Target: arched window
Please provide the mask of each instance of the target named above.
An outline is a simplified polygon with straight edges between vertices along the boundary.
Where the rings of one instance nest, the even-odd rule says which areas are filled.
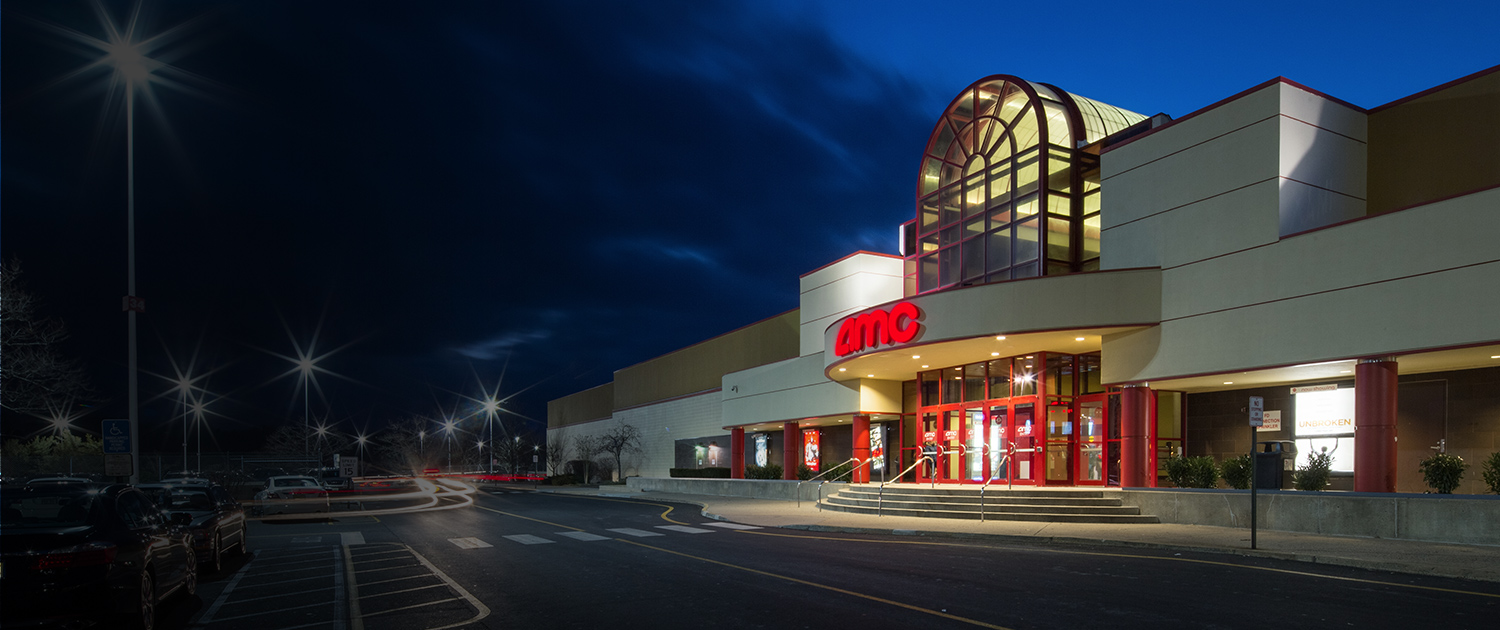
[[[929,138],[919,172],[914,250],[907,252],[908,293],[1083,270],[1098,265],[1098,181],[1086,182],[1080,161],[1098,162],[1076,150],[1146,117],[1009,76],[996,75],[965,88],[946,109]]]

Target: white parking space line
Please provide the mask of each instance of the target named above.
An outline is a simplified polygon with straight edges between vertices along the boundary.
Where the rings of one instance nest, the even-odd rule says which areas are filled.
[[[663,534],[630,528],[616,528],[614,529],[609,529],[608,531],[624,534],[631,536],[638,537],[663,536]]]
[[[548,544],[556,542],[554,541],[533,535],[525,534],[520,535],[508,535],[503,537],[512,541],[527,545],[538,544]]]
[[[584,532],[575,531],[570,531],[566,532],[555,532],[558,535],[581,541],[590,541],[611,540],[610,537]]]
[[[727,522],[716,522],[701,523],[702,525],[735,530],[750,530],[761,529],[761,527]]]
[[[362,532],[354,531],[356,532],[340,532],[341,544],[345,546],[358,545],[366,544]]]
[[[290,544],[297,544],[320,543],[323,538],[320,536],[308,536],[304,537],[293,537]]]
[[[664,526],[655,526],[659,529],[663,529],[685,533],[694,534],[711,533],[715,530],[713,530],[676,525],[668,525]]]
[[[449,542],[463,549],[470,549],[491,547],[494,546],[475,537],[468,537],[466,538],[457,538],[449,539]]]

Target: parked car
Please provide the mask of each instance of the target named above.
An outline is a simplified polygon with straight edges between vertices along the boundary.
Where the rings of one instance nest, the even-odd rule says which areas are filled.
[[[7,488],[0,490],[0,599],[5,602],[0,625],[30,626],[46,624],[72,626],[93,622],[108,627],[126,627],[148,630],[154,627],[158,603],[177,592],[196,597],[197,567],[183,515],[173,522],[140,490],[124,484],[69,483]]]
[[[36,486],[66,484],[93,483],[93,481],[85,477],[61,475],[52,475],[48,476],[33,477],[26,482],[27,486]]]
[[[257,481],[263,482],[271,477],[278,476],[284,476],[288,474],[284,469],[277,467],[264,467],[257,468],[251,473],[251,477]]]
[[[319,468],[308,469],[307,475],[318,479],[323,487],[330,491],[344,491],[352,489],[355,486],[351,477],[342,476],[340,469],[333,467],[323,467]]]
[[[316,513],[329,511],[329,495],[316,478],[305,476],[278,476],[267,479],[265,487],[255,495],[256,504],[252,511],[257,515],[286,513]]]
[[[238,555],[246,553],[246,516],[243,507],[222,486],[206,480],[177,480],[154,484],[143,484],[136,486],[149,495],[160,509],[169,515],[186,514],[191,519],[187,526],[200,566],[215,574],[221,570],[225,553],[231,550]]]

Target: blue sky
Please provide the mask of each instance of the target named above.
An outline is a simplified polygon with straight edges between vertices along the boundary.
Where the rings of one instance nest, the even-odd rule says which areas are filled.
[[[428,415],[497,382],[524,430],[540,430],[548,400],[608,381],[612,371],[796,307],[798,275],[859,249],[894,252],[897,225],[911,216],[917,159],[939,112],[959,89],[989,74],[1017,75],[1145,114],[1180,116],[1279,75],[1363,107],[1372,107],[1500,63],[1495,4],[1428,2],[1419,6],[1360,3],[1070,3],[664,0],[632,3],[201,2],[144,4],[147,33],[187,23],[161,57],[186,71],[190,91],[161,89],[159,107],[137,115],[137,193],[144,369],[163,375],[192,358],[219,368],[210,383],[226,447],[249,447],[264,429],[301,416],[301,400],[281,358],[319,333],[319,352],[335,349],[313,413],[347,427],[373,427],[405,415]],[[92,370],[102,398],[80,425],[124,415],[124,318],[116,308],[124,288],[124,149],[121,111],[107,108],[98,74],[52,84],[90,59],[49,25],[102,35],[90,3],[13,0],[0,7],[1,256],[21,260],[28,285],[74,333],[68,350]],[[143,407],[148,445],[173,443],[171,404],[160,400]],[[133,4],[108,1],[105,12],[122,20]],[[6,436],[35,420],[6,415]],[[147,377],[145,399],[163,386]]]

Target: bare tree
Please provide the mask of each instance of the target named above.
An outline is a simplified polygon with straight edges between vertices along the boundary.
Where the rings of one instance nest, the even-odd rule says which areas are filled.
[[[593,458],[602,451],[600,443],[596,436],[581,435],[574,438],[574,450],[578,459],[584,463],[584,468],[582,482],[587,484],[590,480],[590,470],[593,464]]]
[[[549,476],[557,476],[562,473],[570,448],[568,431],[560,429],[551,433],[547,440],[545,452]]]
[[[615,426],[605,433],[598,436],[599,448],[600,452],[612,455],[614,460],[614,469],[622,478],[624,474],[622,457],[627,453],[639,452],[641,433],[637,428],[630,424],[618,421]]]
[[[96,396],[81,365],[76,361],[64,357],[59,346],[69,338],[66,328],[59,320],[45,318],[39,313],[40,301],[22,288],[20,263],[13,260],[0,267],[0,359],[0,403],[5,409],[38,416],[69,409],[77,402],[88,402]]]
[[[306,426],[301,420],[291,420],[276,429],[266,440],[261,450],[267,453],[292,459],[302,458],[305,453],[311,456],[350,452],[354,444],[353,439],[342,433],[329,431],[322,435]],[[308,452],[309,445],[312,450]]]

